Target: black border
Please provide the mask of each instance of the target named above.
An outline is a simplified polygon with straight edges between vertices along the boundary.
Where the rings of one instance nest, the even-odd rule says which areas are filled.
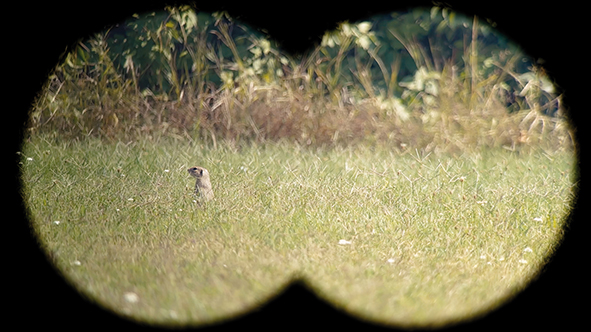
[[[2,273],[8,295],[3,317],[5,326],[67,330],[92,329],[154,329],[118,317],[89,303],[63,282],[47,262],[31,234],[26,217],[26,210],[20,197],[16,151],[20,150],[24,126],[31,103],[52,68],[69,45],[93,32],[120,21],[134,12],[160,9],[164,3],[159,1],[120,1],[106,0],[89,2],[13,2],[4,8],[3,69],[4,125],[1,131],[4,165],[10,175],[3,205],[8,208],[3,221],[3,254],[5,258]],[[523,46],[531,57],[544,58],[547,71],[565,92],[565,102],[571,109],[570,116],[578,127],[577,135],[580,170],[586,170],[586,134],[583,128],[589,76],[588,53],[587,48],[588,16],[584,2],[565,1],[549,3],[524,1],[497,0],[493,1],[447,1],[456,11],[490,18],[498,23],[497,28]],[[556,329],[567,330],[588,325],[585,315],[588,310],[589,289],[586,266],[589,262],[586,242],[589,226],[585,219],[588,213],[584,171],[579,178],[581,187],[565,242],[540,278],[510,303],[480,319],[448,328],[454,330],[538,330]],[[334,28],[337,22],[347,19],[352,21],[374,14],[391,11],[413,5],[431,6],[431,1],[363,2],[324,2],[304,0],[292,2],[253,1],[212,3],[195,1],[196,7],[206,11],[227,10],[235,17],[254,26],[263,27],[291,53],[304,53],[328,29]],[[302,284],[295,284],[262,309],[237,320],[204,328],[208,330],[319,328],[338,330],[360,329],[371,330],[384,328],[344,315],[318,299]]]

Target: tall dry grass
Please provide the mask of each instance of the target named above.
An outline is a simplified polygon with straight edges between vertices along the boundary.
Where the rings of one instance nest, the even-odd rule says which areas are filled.
[[[368,28],[359,26],[355,35],[350,25],[333,34],[333,38],[318,46],[306,57],[296,60],[274,48],[263,38],[249,34],[251,57],[240,54],[231,35],[232,24],[220,19],[212,32],[233,56],[226,58],[205,42],[197,44],[191,53],[195,63],[201,63],[200,77],[186,76],[184,80],[172,69],[169,77],[174,86],[172,94],[155,94],[150,89],[140,90],[137,85],[137,71],[131,58],[126,61],[127,75],[119,73],[114,66],[106,35],[99,35],[90,41],[91,49],[87,51],[97,55],[101,61],[81,63],[75,52],[69,53],[64,62],[57,67],[33,108],[29,127],[31,135],[41,133],[69,139],[96,136],[109,140],[133,140],[139,137],[173,137],[180,140],[198,141],[216,146],[220,140],[235,142],[289,141],[304,146],[386,145],[401,151],[419,149],[454,152],[483,147],[504,147],[512,150],[537,146],[552,149],[567,149],[573,146],[572,132],[558,94],[547,93],[548,78],[534,68],[528,77],[516,72],[515,61],[524,55],[501,49],[497,57],[479,61],[475,34],[465,56],[465,67],[461,71],[450,60],[442,66],[420,66],[434,62],[420,43],[397,36],[414,56],[418,69],[412,81],[398,82],[399,63],[385,64],[376,51],[360,41],[369,35]],[[343,64],[347,59],[355,62],[351,81],[344,80]],[[222,81],[219,85],[205,80],[205,72],[211,68]],[[371,57],[370,63],[363,63],[358,56],[361,44]],[[338,39],[336,56],[329,57],[330,40]],[[378,66],[383,77],[371,77],[371,65]],[[506,85],[507,78],[517,83],[518,91],[510,91]],[[376,89],[373,82],[384,80],[387,91]],[[478,74],[485,67],[494,69],[487,77]],[[403,91],[400,97],[395,97],[394,90]],[[166,68],[175,68],[173,58]]]

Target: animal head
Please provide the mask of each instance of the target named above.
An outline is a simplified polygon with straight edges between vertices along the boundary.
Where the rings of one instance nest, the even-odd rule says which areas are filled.
[[[208,171],[204,168],[200,167],[192,167],[188,169],[189,174],[194,177],[197,178],[199,178],[208,177],[209,175]]]

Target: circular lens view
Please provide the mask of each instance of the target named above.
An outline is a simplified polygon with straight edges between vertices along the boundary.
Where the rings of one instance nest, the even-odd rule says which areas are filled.
[[[573,134],[561,102],[561,95],[542,67],[484,20],[437,7],[399,12],[341,24],[303,55],[286,54],[276,42],[224,13],[203,13],[184,6],[138,15],[82,41],[57,64],[32,111],[21,159],[23,190],[31,224],[48,259],[82,295],[119,315],[147,323],[178,326],[199,325],[231,319],[263,305],[294,278],[303,278],[324,301],[356,317],[393,326],[440,326],[477,317],[505,303],[526,288],[557,249],[576,188]]]

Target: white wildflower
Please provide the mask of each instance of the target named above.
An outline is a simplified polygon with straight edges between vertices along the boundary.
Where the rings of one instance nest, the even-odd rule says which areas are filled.
[[[533,252],[533,251],[530,247],[526,247],[524,250],[524,252]]]
[[[72,262],[73,265],[80,266],[81,264],[81,262],[77,260],[76,260]]]
[[[33,158],[27,157],[27,159],[26,157],[27,161],[33,161]]]
[[[137,303],[139,300],[139,296],[136,294],[132,292],[127,292],[124,294],[124,298],[127,302],[132,303]]]
[[[526,264],[529,263],[525,260],[524,259],[520,259],[518,262],[522,264]]]
[[[389,263],[393,263],[394,261],[395,260],[391,258],[386,261]]]
[[[367,34],[371,28],[372,27],[372,23],[368,22],[362,22],[358,24],[357,23],[357,27],[360,33],[365,34]]]
[[[342,239],[340,240],[339,240],[338,244],[343,245],[348,245],[352,243],[351,241],[347,241],[347,240]]]
[[[169,169],[166,169],[163,171],[168,173],[169,171]]]
[[[486,259],[486,255],[482,255],[481,254],[480,259]]]
[[[55,225],[59,225],[60,223],[60,221],[55,221],[53,222]]]
[[[134,201],[134,199],[132,198],[128,198],[128,201]]]
[[[539,222],[542,222],[544,220],[540,217],[537,217],[532,220]]]

